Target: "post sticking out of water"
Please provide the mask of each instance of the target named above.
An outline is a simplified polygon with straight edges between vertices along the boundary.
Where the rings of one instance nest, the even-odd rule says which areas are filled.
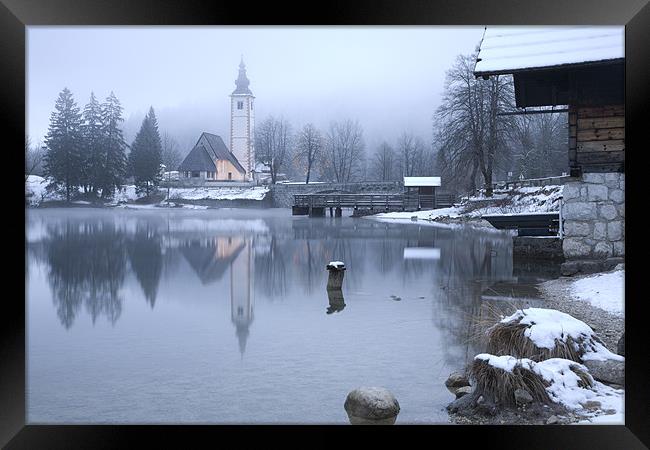
[[[335,289],[341,289],[344,276],[344,273],[346,269],[344,263],[340,261],[334,261],[327,264],[326,268],[329,272],[327,287],[328,290]]]

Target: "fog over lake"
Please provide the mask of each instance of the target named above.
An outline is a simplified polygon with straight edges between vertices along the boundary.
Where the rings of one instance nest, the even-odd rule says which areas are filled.
[[[27,130],[33,143],[43,139],[57,95],[65,86],[71,90],[80,106],[88,102],[92,90],[101,101],[113,90],[124,107],[126,139],[132,141],[150,105],[156,110],[161,131],[167,131],[179,141],[182,153],[189,152],[202,130],[229,137],[230,98],[242,54],[256,102],[258,121],[269,115],[286,117],[296,128],[308,122],[324,129],[334,120],[348,118],[360,120],[368,150],[372,151],[383,140],[391,141],[404,132],[411,132],[430,143],[432,134],[432,116],[443,90],[445,73],[457,55],[472,53],[481,40],[483,27],[398,26],[388,27],[195,27],[56,27],[30,26],[27,30]]]

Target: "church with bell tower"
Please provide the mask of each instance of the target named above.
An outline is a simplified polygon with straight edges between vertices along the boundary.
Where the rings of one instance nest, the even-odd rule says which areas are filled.
[[[245,170],[245,177],[247,181],[253,181],[253,171],[255,167],[254,132],[254,97],[249,87],[250,82],[246,74],[246,68],[242,57],[239,67],[239,74],[237,79],[235,80],[236,88],[231,95],[230,150]]]
[[[221,136],[207,132],[203,132],[195,145],[177,169],[181,178],[186,183],[193,185],[203,185],[211,181],[240,181],[251,182],[255,181],[254,117],[254,96],[249,88],[250,82],[247,78],[243,55],[239,65],[239,72],[238,77],[235,81],[236,88],[231,95],[230,138],[228,150]]]

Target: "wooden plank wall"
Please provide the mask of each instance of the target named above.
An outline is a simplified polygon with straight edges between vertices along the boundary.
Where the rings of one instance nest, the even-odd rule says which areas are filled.
[[[568,115],[569,125],[569,160],[571,168],[579,168],[584,172],[612,172],[623,171],[625,143],[624,105],[609,105],[594,107],[582,107],[570,106]]]

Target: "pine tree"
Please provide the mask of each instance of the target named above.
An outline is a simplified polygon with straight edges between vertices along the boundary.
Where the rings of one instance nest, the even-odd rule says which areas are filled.
[[[101,178],[105,169],[104,142],[101,106],[91,91],[89,103],[85,107],[82,114],[83,122],[81,127],[82,141],[82,162],[81,181],[85,192],[92,191],[95,195],[101,184]]]
[[[156,189],[161,180],[162,149],[157,120],[153,108],[151,107],[148,114],[143,121],[140,129],[136,136],[131,148],[131,152],[129,155],[129,172],[135,178],[136,192],[140,193],[144,191],[147,197]]]
[[[45,162],[45,175],[52,178],[53,184],[65,186],[66,199],[69,203],[73,190],[81,184],[83,167],[81,126],[82,120],[79,108],[74,100],[71,91],[66,88],[60,93],[55,105],[55,110],[51,114],[48,132],[45,138],[46,149]]]
[[[122,108],[119,101],[112,91],[101,106],[101,114],[103,129],[104,168],[101,179],[100,185],[102,189],[102,198],[107,198],[112,196],[115,190],[121,185],[126,174],[127,164],[126,149],[128,146],[124,139],[122,131],[119,126],[123,120],[122,115]]]

